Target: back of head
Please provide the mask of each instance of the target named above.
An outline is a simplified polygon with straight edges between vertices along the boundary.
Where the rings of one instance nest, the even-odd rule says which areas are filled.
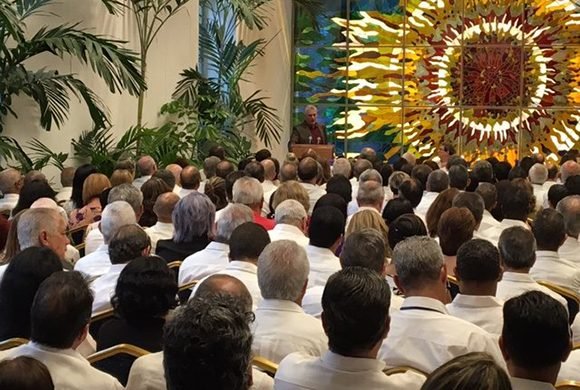
[[[411,177],[418,180],[421,184],[422,188],[427,188],[427,181],[429,176],[432,172],[432,170],[428,165],[422,164],[418,164],[420,165],[417,165],[413,168],[411,173]]]
[[[503,310],[504,321],[500,345],[508,364],[530,372],[556,367],[559,371],[560,364],[568,356],[571,345],[568,315],[564,306],[553,298],[539,291],[530,291],[505,302]]]
[[[566,197],[559,202],[557,206],[557,211],[563,215],[567,234],[568,236],[578,238],[580,234],[580,218],[577,217],[580,213],[580,195],[573,195]]]
[[[201,182],[201,175],[197,167],[189,165],[182,169],[180,176],[180,181],[182,188],[187,189],[194,190],[198,189]]]
[[[221,178],[226,179],[228,175],[232,173],[233,172],[235,172],[236,168],[233,163],[229,162],[231,161],[224,160],[218,163],[216,167],[216,175]]]
[[[560,175],[561,181],[565,184],[568,178],[572,176],[579,175],[580,175],[580,163],[579,165],[576,161],[570,160],[562,164],[560,168]]]
[[[360,157],[363,159],[370,160],[368,161],[375,162],[377,158],[377,154],[375,150],[370,147],[365,147],[361,150],[360,155]]]
[[[355,232],[366,228],[370,228],[374,229],[381,234],[386,243],[388,233],[388,229],[381,215],[373,210],[361,210],[353,214],[347,228],[346,233],[346,237],[347,237]]]
[[[396,171],[390,176],[388,184],[391,191],[394,195],[398,195],[399,193],[399,188],[402,183],[406,180],[410,178],[409,175],[404,172],[400,171]]]
[[[177,311],[175,315],[167,324],[164,331],[164,370],[168,390],[190,390],[193,382],[199,389],[220,389],[243,390],[248,389],[251,384],[250,372],[252,336],[250,328],[251,315],[236,299],[226,295],[217,295],[212,297],[192,298],[183,309]]]
[[[82,207],[82,196],[83,184],[86,179],[90,174],[98,172],[96,166],[89,164],[84,164],[77,168],[74,175],[73,180],[73,189],[72,193],[71,198],[75,207]]]
[[[395,198],[388,201],[383,209],[382,216],[388,227],[395,220],[402,215],[407,214],[412,214],[414,213],[412,205],[406,200],[399,198]]]
[[[155,160],[150,156],[143,156],[138,160],[137,165],[138,170],[140,175],[142,176],[146,176],[153,175],[155,172],[157,168]]]
[[[308,193],[304,187],[299,183],[295,181],[289,181],[281,184],[277,189],[273,195],[271,202],[275,211],[281,203],[285,201],[290,199],[298,201],[304,208],[305,210],[309,210],[310,206],[310,202]]]
[[[318,174],[318,164],[316,160],[310,157],[306,157],[301,160],[298,166],[298,176],[302,182],[312,182],[317,178]]]
[[[511,171],[512,167],[510,163],[506,161],[501,161],[495,165],[494,170],[494,175],[497,181],[508,180],[509,174]]]
[[[479,183],[478,187],[477,187],[475,192],[481,196],[484,202],[485,208],[486,210],[491,211],[495,206],[497,202],[497,190],[494,184],[488,183],[482,182],[484,183]]]
[[[340,196],[344,199],[346,203],[350,202],[352,199],[352,186],[349,180],[345,177],[341,175],[335,175],[327,182],[326,186],[326,190],[327,194],[336,194]]]
[[[501,198],[501,205],[504,217],[505,218],[526,221],[530,208],[531,195],[528,190],[518,187],[512,182],[509,186],[508,191],[503,194]]]
[[[438,232],[438,225],[442,214],[447,210],[452,207],[454,198],[461,192],[455,188],[449,188],[438,195],[430,206],[426,214],[425,218],[428,231],[430,236],[433,237],[437,236]]]
[[[63,224],[61,215],[55,209],[45,208],[35,208],[33,209],[25,210],[21,215],[17,225],[17,234],[19,243],[21,249],[37,246],[41,246],[40,235],[43,232],[49,232],[56,233],[62,224]]]
[[[35,201],[41,198],[49,198],[54,200],[56,193],[47,182],[43,181],[33,181],[28,183],[25,183],[20,191],[20,196],[16,205],[12,211],[12,215],[14,215],[22,210],[29,208]]]
[[[260,162],[264,170],[264,178],[271,181],[275,180],[277,176],[277,169],[274,160],[267,158],[269,159],[265,159]]]
[[[334,193],[327,193],[320,198],[316,203],[313,209],[313,212],[319,208],[324,208],[329,207],[334,208],[339,211],[342,215],[344,220],[346,221],[347,215],[347,202],[341,196]]]
[[[336,208],[326,206],[328,207],[320,207],[314,210],[310,220],[309,229],[310,245],[323,248],[331,248],[340,239],[344,232],[345,226],[345,219],[343,214]]]
[[[294,181],[298,180],[298,168],[296,164],[292,163],[284,163],[281,168],[280,173],[280,180],[282,183],[288,181]]]
[[[537,245],[538,250],[557,251],[566,238],[566,230],[563,216],[560,213],[553,209],[541,209],[536,215],[533,224],[532,229]]]
[[[216,206],[216,210],[220,210],[226,207],[228,203],[227,198],[227,194],[225,185],[225,181],[220,177],[214,176],[206,181],[204,192],[206,196],[208,196],[212,202]]]
[[[229,255],[231,260],[255,262],[263,251],[266,246],[270,243],[270,238],[266,230],[261,226],[252,222],[245,222],[237,227],[231,234],[229,247],[230,247]]]
[[[114,295],[111,300],[116,313],[130,324],[134,326],[139,326],[152,320],[164,318],[170,310],[176,306],[177,283],[174,272],[168,268],[165,260],[155,256],[149,257],[138,257],[131,260],[121,272],[117,282]]]
[[[65,167],[61,172],[60,177],[61,185],[64,187],[72,187],[73,183],[74,174],[76,169],[73,167]]]
[[[266,247],[260,256],[258,262],[258,282],[263,299],[276,299],[296,302],[303,296],[309,272],[309,263],[305,250],[295,242],[287,240],[280,240],[271,243]]]
[[[462,191],[466,189],[469,183],[469,173],[466,167],[462,165],[455,165],[449,168],[448,174],[449,178],[449,183],[450,187],[455,188]]]
[[[129,170],[123,169],[115,169],[111,175],[110,180],[111,187],[115,187],[120,185],[123,184],[132,184],[134,178],[132,174]]]
[[[8,168],[0,171],[0,190],[3,194],[12,193],[18,193],[19,190],[22,183],[22,177],[20,171],[13,168]]]
[[[138,257],[145,255],[147,250],[151,248],[151,242],[149,237],[141,227],[135,224],[121,226],[113,236],[109,243],[109,253],[111,264],[124,264]]]
[[[568,177],[568,178],[565,183],[565,186],[567,190],[570,195],[580,195],[580,175],[573,175],[575,176]]]
[[[20,356],[13,359],[6,359],[0,363],[0,388],[4,389],[23,390],[54,390],[54,385],[50,373],[45,365],[39,361],[30,357],[24,356]]]
[[[124,159],[116,162],[115,167],[114,165],[114,170],[127,170],[132,174],[130,175],[134,175],[136,170],[136,166],[134,161],[130,159]]]
[[[100,225],[100,229],[103,235],[105,243],[109,243],[113,236],[117,233],[121,226],[135,224],[137,223],[134,211],[130,204],[124,201],[115,201],[108,204],[103,211]]]
[[[448,174],[441,170],[435,170],[428,175],[427,182],[427,191],[439,193],[449,188],[449,178]]]
[[[235,171],[227,175],[225,180],[226,192],[228,199],[231,203],[233,200],[233,187],[236,181],[241,178],[246,176],[245,175],[243,171]]]
[[[173,174],[176,184],[180,185],[180,177],[182,169],[183,168],[179,165],[174,163],[166,166],[166,170],[167,170]]]
[[[542,184],[546,182],[548,178],[548,170],[546,166],[542,164],[536,163],[530,168],[529,173],[529,179],[531,183],[536,184]]]
[[[38,290],[33,302],[31,310],[31,341],[50,347],[60,349],[67,349],[72,347],[90,321],[93,297],[87,283],[79,272],[66,272],[60,271],[53,274],[43,281]]]
[[[463,208],[467,208],[471,213],[475,220],[476,226],[479,226],[482,220],[485,207],[485,203],[481,196],[477,193],[469,192],[461,192],[454,197],[452,205],[454,207]]]
[[[241,204],[232,204],[223,211],[220,219],[216,223],[216,234],[215,241],[228,244],[233,231],[239,226],[244,223],[253,221],[253,211],[248,207]]]
[[[378,170],[374,169],[368,169],[363,172],[359,177],[359,181],[361,184],[368,181],[374,181],[378,183],[382,186],[383,184],[383,180],[382,176]]]
[[[215,219],[215,206],[207,196],[198,192],[193,192],[188,195],[179,201],[174,209],[172,216],[174,227],[174,231],[173,242],[178,243],[191,242],[196,238],[202,237],[207,238],[211,236]]]
[[[215,156],[210,156],[204,160],[203,165],[204,173],[206,178],[208,179],[213,177],[216,176],[217,165],[220,163],[221,159]]]
[[[566,186],[559,184],[555,184],[550,187],[547,195],[550,207],[556,209],[558,204],[561,200],[565,198],[569,195]]]
[[[415,166],[416,164],[416,157],[410,152],[405,152],[402,156],[402,158],[406,160],[411,166]]]
[[[261,149],[255,153],[255,157],[258,162],[261,162],[272,157],[272,156],[271,152],[267,149]]]
[[[159,222],[168,223],[172,222],[172,213],[176,205],[180,199],[178,195],[172,192],[167,192],[158,196],[153,207],[153,211],[156,215]]]
[[[31,183],[35,181],[44,182],[48,184],[48,181],[46,177],[41,171],[37,170],[31,170],[24,176],[23,183],[25,185]]]
[[[431,283],[438,281],[440,277],[442,268],[444,264],[442,252],[436,241],[427,237],[419,237],[415,236],[406,239],[396,245],[393,251],[392,261],[395,265],[396,272],[402,286],[405,290],[409,290],[427,286]]]
[[[366,228],[353,233],[346,238],[340,257],[340,261],[342,268],[353,267],[362,267],[370,269],[382,275],[386,259],[387,250],[383,236],[374,229]]]
[[[276,206],[275,213],[275,219],[277,224],[286,224],[301,227],[307,217],[307,212],[304,207],[301,203],[293,199],[289,199],[282,202]]]
[[[143,195],[143,204],[148,205],[152,208],[158,196],[164,193],[168,192],[172,192],[173,187],[169,187],[166,182],[156,177],[152,177],[152,178],[146,181],[141,187],[141,191]]]
[[[388,242],[390,248],[394,248],[400,242],[410,237],[419,236],[427,236],[427,230],[421,218],[411,213],[402,215],[399,217],[389,225]]]
[[[452,167],[458,165],[464,166],[466,169],[468,166],[468,165],[466,161],[462,157],[457,155],[453,155],[452,157],[451,155],[447,163],[446,167],[449,171],[451,168]]]
[[[246,165],[244,172],[247,176],[252,177],[256,179],[261,183],[264,182],[265,178],[265,171],[263,165],[256,161],[253,161]]]
[[[332,169],[333,176],[341,176],[347,179],[347,180],[350,179],[352,172],[352,167],[350,161],[346,158],[339,158],[334,161],[334,163]]]
[[[359,207],[375,207],[380,209],[384,200],[384,189],[381,183],[372,180],[370,181],[361,182],[357,194],[357,200]]]
[[[501,270],[499,253],[496,247],[487,240],[479,239],[473,239],[460,246],[457,252],[456,269],[456,276],[463,282],[494,282],[498,281],[501,275]]]
[[[504,230],[501,234],[498,243],[498,247],[503,265],[508,268],[519,270],[531,268],[534,265],[536,257],[535,253],[536,249],[536,241],[531,231],[522,227],[511,227]]]
[[[327,281],[322,298],[322,320],[324,328],[329,340],[329,349],[333,352],[345,356],[356,356],[373,350],[384,339],[389,325],[390,287],[384,278],[377,273],[369,269],[361,267],[348,267],[332,275]]]
[[[467,208],[462,208],[452,207],[444,212],[439,220],[437,232],[439,237],[439,241],[443,254],[447,256],[455,256],[460,246],[464,243],[472,239],[476,224],[472,214]]]
[[[236,180],[233,186],[233,202],[242,204],[246,205],[250,207],[255,207],[260,206],[263,199],[263,187],[257,179],[250,177],[243,177],[237,180]]]
[[[486,182],[490,183],[493,182],[494,176],[493,167],[488,161],[484,160],[479,160],[473,165],[472,169],[471,176],[477,183]]]
[[[368,160],[364,159],[359,159],[354,163],[353,170],[353,176],[359,179],[360,175],[365,171],[369,169],[372,169],[373,167],[372,163]]]
[[[387,163],[383,163],[380,168],[379,170],[382,177],[382,180],[383,186],[388,186],[388,184],[390,177],[394,172],[394,169],[392,165]]]
[[[420,389],[425,390],[473,389],[483,390],[511,390],[512,386],[509,377],[503,368],[498,365],[493,357],[486,353],[480,352],[474,352],[456,357],[438,368],[429,375],[426,381]]]
[[[217,145],[215,145],[211,147],[208,152],[208,156],[213,156],[217,157],[221,160],[224,160],[225,158],[225,150],[223,146]]]
[[[421,201],[423,194],[423,188],[420,182],[416,179],[411,178],[407,180],[403,181],[399,187],[399,196],[404,199],[408,200],[412,205],[415,209]]]
[[[210,299],[217,295],[227,295],[237,300],[241,306],[248,312],[252,312],[253,308],[252,296],[247,288],[238,278],[225,274],[215,274],[205,278],[196,288],[194,298],[205,298]]]
[[[142,212],[143,193],[138,189],[134,186],[130,184],[122,184],[118,186],[113,188],[109,193],[108,200],[108,204],[118,201],[124,201],[128,203],[132,208],[136,216]]]
[[[172,172],[166,169],[159,169],[154,173],[153,177],[156,178],[160,179],[167,184],[168,188],[172,191],[176,184],[176,180],[175,177]]]

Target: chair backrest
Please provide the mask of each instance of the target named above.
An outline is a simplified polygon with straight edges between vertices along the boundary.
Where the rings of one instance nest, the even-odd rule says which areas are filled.
[[[555,386],[557,390],[575,390],[580,389],[580,382],[578,381],[564,381],[556,384],[556,386]]]
[[[149,354],[150,352],[136,346],[129,344],[120,344],[95,353],[86,358],[89,362],[89,363],[100,370],[109,374],[117,378],[122,385],[126,386],[131,367],[134,361],[139,357]]]
[[[405,373],[410,371],[421,375],[426,377],[429,375],[428,374],[422,371],[412,367],[408,366],[398,366],[396,367],[388,368],[383,371],[387,376]]]
[[[115,309],[111,308],[98,313],[97,313],[91,317],[91,320],[89,326],[89,331],[91,335],[95,338],[97,338],[99,329],[104,323],[114,316],[114,310]]]
[[[253,359],[252,364],[256,367],[265,372],[271,376],[274,377],[278,369],[278,364],[275,363],[263,357],[257,356],[256,355]]]
[[[458,282],[456,277],[452,275],[447,275],[448,283],[448,289],[451,296],[451,299],[454,299],[456,295],[460,292]]]
[[[194,281],[189,282],[181,286],[180,287],[179,285],[178,294],[180,305],[186,304],[188,300],[192,293],[193,289],[199,282],[198,280],[194,280]]]
[[[86,224],[69,230],[68,233],[71,240],[71,243],[79,250],[83,248],[84,248],[84,240],[86,235],[87,227],[88,229],[88,224]]]
[[[565,298],[567,302],[570,322],[571,325],[574,321],[575,317],[580,310],[580,297],[573,291],[569,289],[552,283],[547,281],[542,280],[538,280],[537,282],[555,292]]]
[[[28,343],[29,340],[22,338],[11,338],[6,340],[0,341],[0,351],[8,350],[9,349]]]

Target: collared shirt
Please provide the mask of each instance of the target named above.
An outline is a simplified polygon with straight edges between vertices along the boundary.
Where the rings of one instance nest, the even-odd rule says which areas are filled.
[[[529,291],[540,291],[552,297],[562,303],[567,308],[567,301],[561,296],[548,288],[541,285],[534,281],[530,275],[525,273],[508,272],[504,272],[501,281],[498,283],[496,296],[504,302],[512,298],[520,295]]]
[[[157,242],[160,240],[165,240],[172,239],[174,232],[174,227],[172,223],[158,222],[156,224],[148,228],[144,229],[148,235],[150,239],[151,243],[151,253],[155,253]]]
[[[92,278],[98,277],[103,275],[109,271],[111,264],[109,255],[108,250],[108,245],[103,244],[98,247],[96,251],[78,260],[73,269],[82,273]]]
[[[276,226],[276,224],[275,220],[266,218],[261,215],[261,211],[259,212],[253,212],[253,217],[254,221],[253,222],[263,227],[267,230],[270,231]]]
[[[577,268],[575,264],[559,257],[557,252],[538,250],[536,253],[536,260],[533,266],[530,270],[530,276],[535,280],[546,281],[570,289],[580,295],[580,269]]]
[[[219,242],[213,241],[208,244],[206,248],[187,257],[183,262],[179,270],[179,275],[178,282],[180,286],[195,280],[200,280],[208,276],[219,272],[225,269],[229,263],[229,245]]]
[[[543,209],[544,201],[544,195],[546,191],[544,190],[543,185],[544,184],[532,184],[533,190],[533,195],[535,196],[536,202],[536,206],[535,211],[538,211]]]
[[[328,278],[336,272],[341,270],[341,267],[339,259],[330,249],[307,245],[306,251],[310,265],[310,270],[308,282],[308,287],[321,286],[325,286]]]
[[[232,203],[228,203],[225,207],[220,210],[217,210],[215,216],[215,222],[217,223],[221,218],[223,214],[226,210],[232,206]]]
[[[559,248],[558,253],[560,257],[572,262],[575,263],[578,268],[580,268],[580,241],[573,237],[567,236],[565,241],[563,245]]]
[[[409,372],[404,374],[388,376],[384,374],[385,364],[377,359],[347,357],[329,351],[319,357],[315,357],[302,353],[292,353],[281,362],[275,377],[275,384],[276,390],[308,389],[327,390],[368,389],[398,389],[405,390],[420,389],[426,378],[421,375]]]
[[[263,190],[264,194],[268,192],[272,192],[276,190],[277,188],[277,187],[272,181],[268,180],[264,180],[264,181],[265,182],[261,183]]]
[[[525,222],[518,220],[508,219],[506,218],[501,221],[498,226],[488,229],[484,231],[480,229],[478,230],[479,236],[489,241],[497,246],[498,241],[501,234],[505,229],[516,226],[523,227],[529,230],[531,228]]]
[[[550,383],[537,381],[527,379],[512,377],[511,376],[510,380],[513,390],[553,390],[555,389],[554,385]]]
[[[136,359],[132,365],[127,383],[126,390],[167,390],[163,364],[163,351],[146,355]],[[274,381],[271,377],[253,367],[252,372],[253,385],[249,390],[273,390]]]
[[[92,313],[93,315],[97,313],[111,308],[111,298],[115,290],[121,271],[125,268],[126,264],[112,264],[109,269],[108,272],[98,278],[91,283],[91,290],[93,291],[94,299],[92,309]]]
[[[18,202],[19,198],[19,194],[11,193],[6,193],[8,194],[4,194],[4,196],[0,201],[0,212],[7,211],[12,211],[15,207]]]
[[[417,215],[421,216],[423,220],[424,219],[425,219],[427,213],[431,205],[439,194],[439,193],[436,192],[424,191],[420,202],[415,211]]]
[[[309,216],[310,215],[311,215],[314,207],[316,203],[326,192],[317,185],[316,185],[309,183],[300,183],[306,190],[309,196],[309,200],[310,204],[309,210],[307,210]]]
[[[142,185],[150,179],[152,178],[152,175],[148,175],[137,178],[132,183],[136,188],[141,189]]]
[[[179,195],[180,191],[181,191],[182,187],[177,184],[175,184],[173,188],[172,192],[178,195]]]
[[[98,247],[104,244],[104,237],[98,227],[100,222],[96,222],[91,224],[87,227],[87,233],[85,239],[85,256],[90,254],[96,251]]]
[[[35,359],[46,365],[53,381],[55,389],[78,390],[122,390],[123,386],[119,383],[117,379],[91,366],[89,362],[79,353],[71,349],[57,349],[44,346],[30,341],[29,343],[9,350],[0,352],[0,360],[22,356],[27,356]]]
[[[286,356],[294,352],[302,352],[314,356],[321,356],[327,349],[328,340],[323,330],[321,321],[304,313],[303,309],[295,303],[289,301],[264,299],[259,303],[255,313],[255,320],[252,326],[254,337],[252,349],[255,355],[264,357],[277,364]]]
[[[563,363],[562,363],[560,371],[558,375],[558,381],[568,381],[572,380],[576,381],[580,381],[580,350],[576,350],[572,351],[567,360]]]
[[[448,315],[444,304],[438,300],[425,297],[407,297],[400,310],[392,315],[389,333],[382,345],[379,354],[379,358],[387,363],[387,367],[410,366],[426,373],[430,373],[443,364],[458,356],[473,352],[488,352],[501,366],[505,366],[504,360],[494,337],[482,329],[464,320]]]
[[[299,245],[305,248],[308,244],[309,240],[301,230],[297,227],[293,225],[287,224],[277,224],[272,230],[268,232],[270,237],[271,241],[286,240],[290,240],[295,242]]]
[[[495,219],[492,215],[488,210],[484,210],[483,215],[483,217],[478,230],[478,233],[482,233],[486,231],[487,230],[494,228],[499,228],[501,223]]]
[[[194,192],[200,192],[199,189],[200,187],[201,189],[201,183],[200,186],[197,190],[193,189],[189,189],[181,188],[178,194],[179,197],[182,198],[183,198],[190,194]]]
[[[455,297],[452,303],[445,305],[450,315],[462,319],[480,327],[495,336],[501,335],[503,324],[503,302],[493,296],[482,296],[466,295],[459,293]]]
[[[66,186],[68,187],[64,187],[55,195],[55,199],[58,204],[61,205],[65,202],[70,200],[70,199],[72,195],[72,189],[74,188]]]

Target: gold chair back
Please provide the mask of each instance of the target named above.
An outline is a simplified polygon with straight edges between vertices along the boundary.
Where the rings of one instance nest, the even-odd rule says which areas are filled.
[[[580,389],[580,382],[578,381],[564,381],[556,384],[556,386],[555,386],[557,390],[575,390]]]
[[[22,338],[12,338],[0,342],[0,351],[8,350],[9,349],[28,343],[29,340]]]
[[[257,356],[253,358],[252,364],[256,367],[263,371],[272,376],[276,376],[275,375],[278,369],[278,364],[275,363],[263,357]]]
[[[408,366],[398,366],[396,367],[388,368],[383,371],[387,376],[405,373],[410,371],[421,375],[426,377],[429,375],[428,374],[422,371],[412,367]]]
[[[137,358],[149,354],[150,352],[139,347],[129,344],[120,344],[95,353],[87,357],[87,359],[91,365],[118,355],[128,355]]]

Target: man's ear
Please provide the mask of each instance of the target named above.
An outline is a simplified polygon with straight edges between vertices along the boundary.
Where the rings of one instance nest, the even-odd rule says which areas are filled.
[[[393,278],[395,284],[400,292],[404,295],[406,295],[406,291],[402,284],[400,279],[398,275],[394,275]]]
[[[505,344],[503,339],[503,335],[502,334],[499,338],[498,343],[503,357],[506,362],[510,359],[510,357],[508,352],[506,349]]]
[[[48,235],[47,231],[43,230],[39,233],[39,242],[43,247],[47,246],[48,242]]]

